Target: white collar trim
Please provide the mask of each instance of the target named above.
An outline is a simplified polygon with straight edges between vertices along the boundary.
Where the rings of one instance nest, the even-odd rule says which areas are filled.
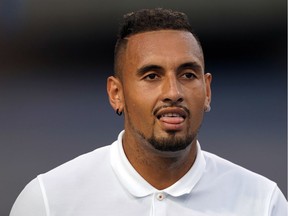
[[[133,195],[137,197],[144,197],[159,191],[151,185],[135,170],[128,160],[124,152],[122,143],[122,139],[124,132],[123,130],[118,136],[118,140],[114,142],[111,146],[111,157],[110,159],[112,167],[118,178],[125,189],[129,191]],[[162,191],[172,196],[177,197],[186,194],[190,193],[201,177],[205,169],[206,163],[205,159],[201,150],[199,142],[197,140],[197,154],[196,159],[193,165],[189,171],[179,180],[175,183]]]

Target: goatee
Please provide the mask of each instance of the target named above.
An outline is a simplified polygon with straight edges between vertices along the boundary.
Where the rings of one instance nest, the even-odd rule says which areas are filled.
[[[146,139],[156,150],[168,152],[174,152],[186,149],[192,142],[195,138],[196,136],[192,134],[184,137],[178,137],[173,133],[168,135],[170,136],[168,137],[162,138],[164,137],[156,138],[154,134],[149,138]]]

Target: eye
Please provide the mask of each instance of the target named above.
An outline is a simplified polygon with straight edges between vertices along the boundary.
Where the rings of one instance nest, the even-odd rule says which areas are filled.
[[[144,79],[149,80],[154,80],[160,77],[158,75],[154,73],[151,73],[147,75],[144,77]]]
[[[186,74],[185,72],[182,76],[183,78],[188,79],[192,79],[196,78],[196,75],[194,73],[188,72]]]

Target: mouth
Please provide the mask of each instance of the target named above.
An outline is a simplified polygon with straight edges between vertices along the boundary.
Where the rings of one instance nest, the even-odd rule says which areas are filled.
[[[164,108],[159,110],[156,114],[157,119],[159,120],[163,127],[163,128],[167,129],[171,130],[169,129],[177,130],[182,128],[182,124],[185,120],[187,117],[188,113],[182,108],[174,107]]]

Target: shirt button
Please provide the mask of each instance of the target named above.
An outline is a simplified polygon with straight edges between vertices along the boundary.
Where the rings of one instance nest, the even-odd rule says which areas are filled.
[[[160,201],[162,201],[165,197],[166,196],[162,193],[158,193],[156,196],[156,198]]]

